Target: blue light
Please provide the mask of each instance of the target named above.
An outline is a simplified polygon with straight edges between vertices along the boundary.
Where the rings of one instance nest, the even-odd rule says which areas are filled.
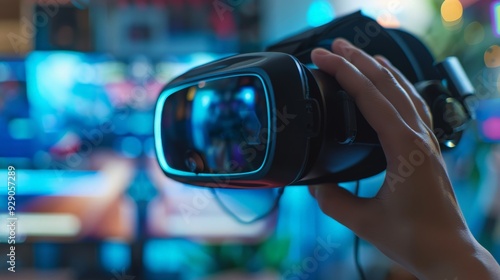
[[[138,138],[130,136],[127,137],[124,137],[121,141],[119,148],[121,151],[126,157],[133,158],[139,157],[142,151],[142,143]]]
[[[202,98],[202,106],[204,107],[208,107],[210,103],[210,96],[208,95],[204,95]]]
[[[60,253],[59,246],[55,244],[47,243],[34,243],[34,256],[35,264],[37,268],[46,269],[50,269],[58,267],[58,261],[60,258]]]
[[[35,131],[33,127],[32,123],[30,119],[18,118],[20,119],[13,119],[10,121],[8,125],[9,133],[13,139],[23,140],[24,139],[30,139],[34,137]]]
[[[334,9],[328,1],[324,0],[313,0],[315,1],[311,4],[307,13],[307,20],[309,25],[314,27],[322,25],[334,19]]]
[[[179,240],[151,240],[146,243],[144,250],[144,264],[149,271],[156,272],[176,272],[181,270],[184,265],[188,262],[187,256],[188,252],[184,246],[187,241]]]
[[[242,95],[245,102],[246,103],[250,105],[254,105],[255,93],[252,87],[246,87],[242,89],[241,95]]]
[[[101,245],[100,252],[100,257],[102,264],[105,269],[109,271],[126,269],[130,266],[131,260],[131,253],[129,248],[126,243],[115,241],[108,241],[110,242],[105,242]]]

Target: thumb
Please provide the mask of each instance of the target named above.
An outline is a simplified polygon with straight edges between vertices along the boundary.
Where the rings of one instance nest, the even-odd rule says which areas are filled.
[[[309,186],[309,191],[317,200],[320,208],[325,214],[331,217],[352,230],[356,232],[361,228],[370,212],[367,208],[369,200],[365,198],[361,198],[352,194],[352,193],[336,184],[324,184],[322,185]]]

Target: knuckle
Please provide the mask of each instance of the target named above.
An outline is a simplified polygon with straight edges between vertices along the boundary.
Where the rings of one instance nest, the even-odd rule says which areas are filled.
[[[335,65],[338,66],[343,66],[344,62],[341,60],[339,56],[334,55],[330,55],[326,57],[325,57],[323,61],[319,61],[322,62],[323,66],[319,68],[324,68],[324,66]]]
[[[389,84],[399,85],[399,84],[393,75],[390,71],[390,70],[385,67],[381,66],[380,66],[377,72],[376,73],[376,77],[377,81],[380,81],[380,83],[384,83]]]
[[[344,50],[343,57],[344,57],[349,61],[354,64],[355,64],[360,61],[359,60],[363,58],[363,54],[360,50],[353,48],[346,48],[348,49]]]
[[[343,67],[347,67],[349,65],[349,61],[344,57],[336,55],[338,56],[332,56],[333,61],[337,63]]]

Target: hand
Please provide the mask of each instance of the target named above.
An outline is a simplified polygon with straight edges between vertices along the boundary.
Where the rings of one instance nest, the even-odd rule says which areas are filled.
[[[329,184],[309,187],[323,212],[353,230],[355,234],[371,243],[393,260],[421,279],[500,279],[500,268],[491,255],[474,239],[467,226],[454,194],[440,150],[439,144],[432,131],[432,119],[426,105],[409,81],[383,57],[373,58],[344,40],[338,39],[332,45],[333,53],[323,49],[315,49],[312,54],[312,60],[321,70],[333,76],[353,98],[364,116],[377,133],[387,160],[387,169],[384,183],[374,198],[361,198],[353,195],[343,188],[335,184]]]

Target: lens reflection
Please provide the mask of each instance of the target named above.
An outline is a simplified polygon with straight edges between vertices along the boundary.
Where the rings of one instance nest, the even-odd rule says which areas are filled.
[[[264,87],[261,80],[255,76],[238,76],[200,82],[172,93],[166,98],[162,117],[162,143],[167,164],[175,170],[198,173],[216,173],[229,174],[250,172],[258,170],[263,163],[266,153],[269,133],[267,133],[268,123],[267,103]]]

